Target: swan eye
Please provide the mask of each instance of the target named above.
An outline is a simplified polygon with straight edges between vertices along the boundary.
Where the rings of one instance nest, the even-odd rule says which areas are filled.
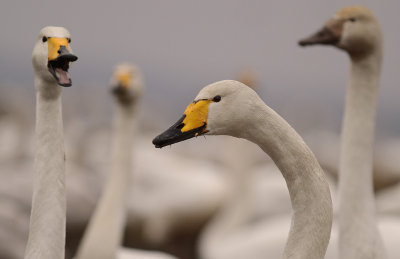
[[[68,43],[71,43],[71,38],[66,38],[68,39]]]
[[[42,42],[46,42],[47,41],[47,37],[43,36],[42,41]]]
[[[350,19],[349,17],[349,21],[354,22],[356,22],[357,19],[353,17],[351,17]]]
[[[218,95],[216,96],[212,99],[214,102],[219,102],[221,100],[221,96],[220,95]]]

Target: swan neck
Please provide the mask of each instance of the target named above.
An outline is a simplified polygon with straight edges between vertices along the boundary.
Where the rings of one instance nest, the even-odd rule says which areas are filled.
[[[377,103],[382,54],[380,49],[368,55],[351,58],[350,78],[347,92],[345,109],[342,130],[341,146],[339,170],[339,208],[340,212],[339,221],[339,246],[340,258],[366,258],[369,253],[384,254],[381,238],[377,227],[373,183],[373,153]]]
[[[25,259],[45,259],[64,258],[66,215],[65,176],[65,161],[63,139],[63,129],[61,99],[61,90],[59,86],[55,84],[47,83],[36,80],[37,91],[36,102],[36,130],[35,134],[36,140],[35,170],[32,205],[31,213],[29,234],[27,246],[25,253]],[[50,89],[51,93],[47,93],[40,91],[46,89]]]
[[[264,104],[260,104],[262,114],[256,114],[257,121],[253,121],[253,125],[249,127],[244,137],[260,146],[273,160],[280,170],[284,177],[288,187],[293,210],[292,222],[288,239],[285,248],[283,258],[324,258],[329,240],[330,236],[332,221],[332,205],[329,187],[324,174],[314,155],[302,139],[290,125],[269,107]]]
[[[121,245],[122,241],[126,217],[126,198],[128,195],[128,188],[131,183],[131,173],[132,166],[131,164],[133,152],[132,148],[135,129],[135,110],[133,106],[117,105],[114,119],[112,153],[110,170],[110,174],[105,184],[105,188],[98,204],[92,216],[82,241],[76,257],[78,259],[89,259],[94,258],[101,259],[116,258],[117,251]]]

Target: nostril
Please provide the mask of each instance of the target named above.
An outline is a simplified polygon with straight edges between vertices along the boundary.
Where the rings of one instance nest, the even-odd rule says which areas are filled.
[[[178,129],[182,129],[184,127],[184,123],[179,124],[176,128]]]
[[[59,54],[61,54],[63,52],[67,52],[66,46],[62,45],[58,48],[60,49],[56,52]]]

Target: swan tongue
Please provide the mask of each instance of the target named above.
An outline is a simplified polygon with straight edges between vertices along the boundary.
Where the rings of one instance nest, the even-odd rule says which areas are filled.
[[[55,59],[53,60],[49,60],[48,63],[48,68],[49,72],[53,75],[57,82],[60,86],[68,87],[72,85],[71,79],[68,72],[70,62],[75,62],[78,58],[74,55],[70,53],[66,50],[64,46],[61,46],[60,49],[61,54]]]
[[[66,71],[61,68],[56,68],[54,69],[57,77],[60,84],[65,85],[67,85],[71,83],[70,77],[67,71]]]

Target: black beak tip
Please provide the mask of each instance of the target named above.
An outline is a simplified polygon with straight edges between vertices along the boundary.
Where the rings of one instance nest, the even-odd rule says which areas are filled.
[[[79,60],[78,59],[78,57],[74,55],[73,54],[70,60],[72,62]]]
[[[156,148],[162,148],[162,145],[160,145],[160,140],[158,135],[157,137],[153,139],[152,143],[155,147]]]
[[[303,39],[303,40],[298,41],[298,45],[303,47],[309,45],[307,41]]]
[[[72,54],[68,53],[69,54],[61,54],[61,55],[56,58],[61,60],[62,59],[70,62],[74,62],[74,61],[78,60],[78,57]]]
[[[161,148],[167,145],[174,144],[173,138],[169,132],[168,131],[161,134],[154,138],[152,142],[156,149],[157,148]]]
[[[181,130],[183,126],[184,126],[183,121],[186,116],[187,115],[183,115],[177,122],[168,129],[153,139],[152,143],[154,144],[156,148],[161,148],[165,146],[174,144],[179,142],[184,141],[205,133],[207,132],[206,129],[207,124],[205,122],[203,126],[188,131],[182,132]]]
[[[298,41],[298,45],[302,47],[304,47],[317,44],[319,43],[318,39],[313,35],[312,36],[305,38],[302,39]]]
[[[124,87],[121,86],[123,85],[115,85],[117,86],[113,86],[111,90],[112,94],[116,95],[123,94],[125,91]]]

